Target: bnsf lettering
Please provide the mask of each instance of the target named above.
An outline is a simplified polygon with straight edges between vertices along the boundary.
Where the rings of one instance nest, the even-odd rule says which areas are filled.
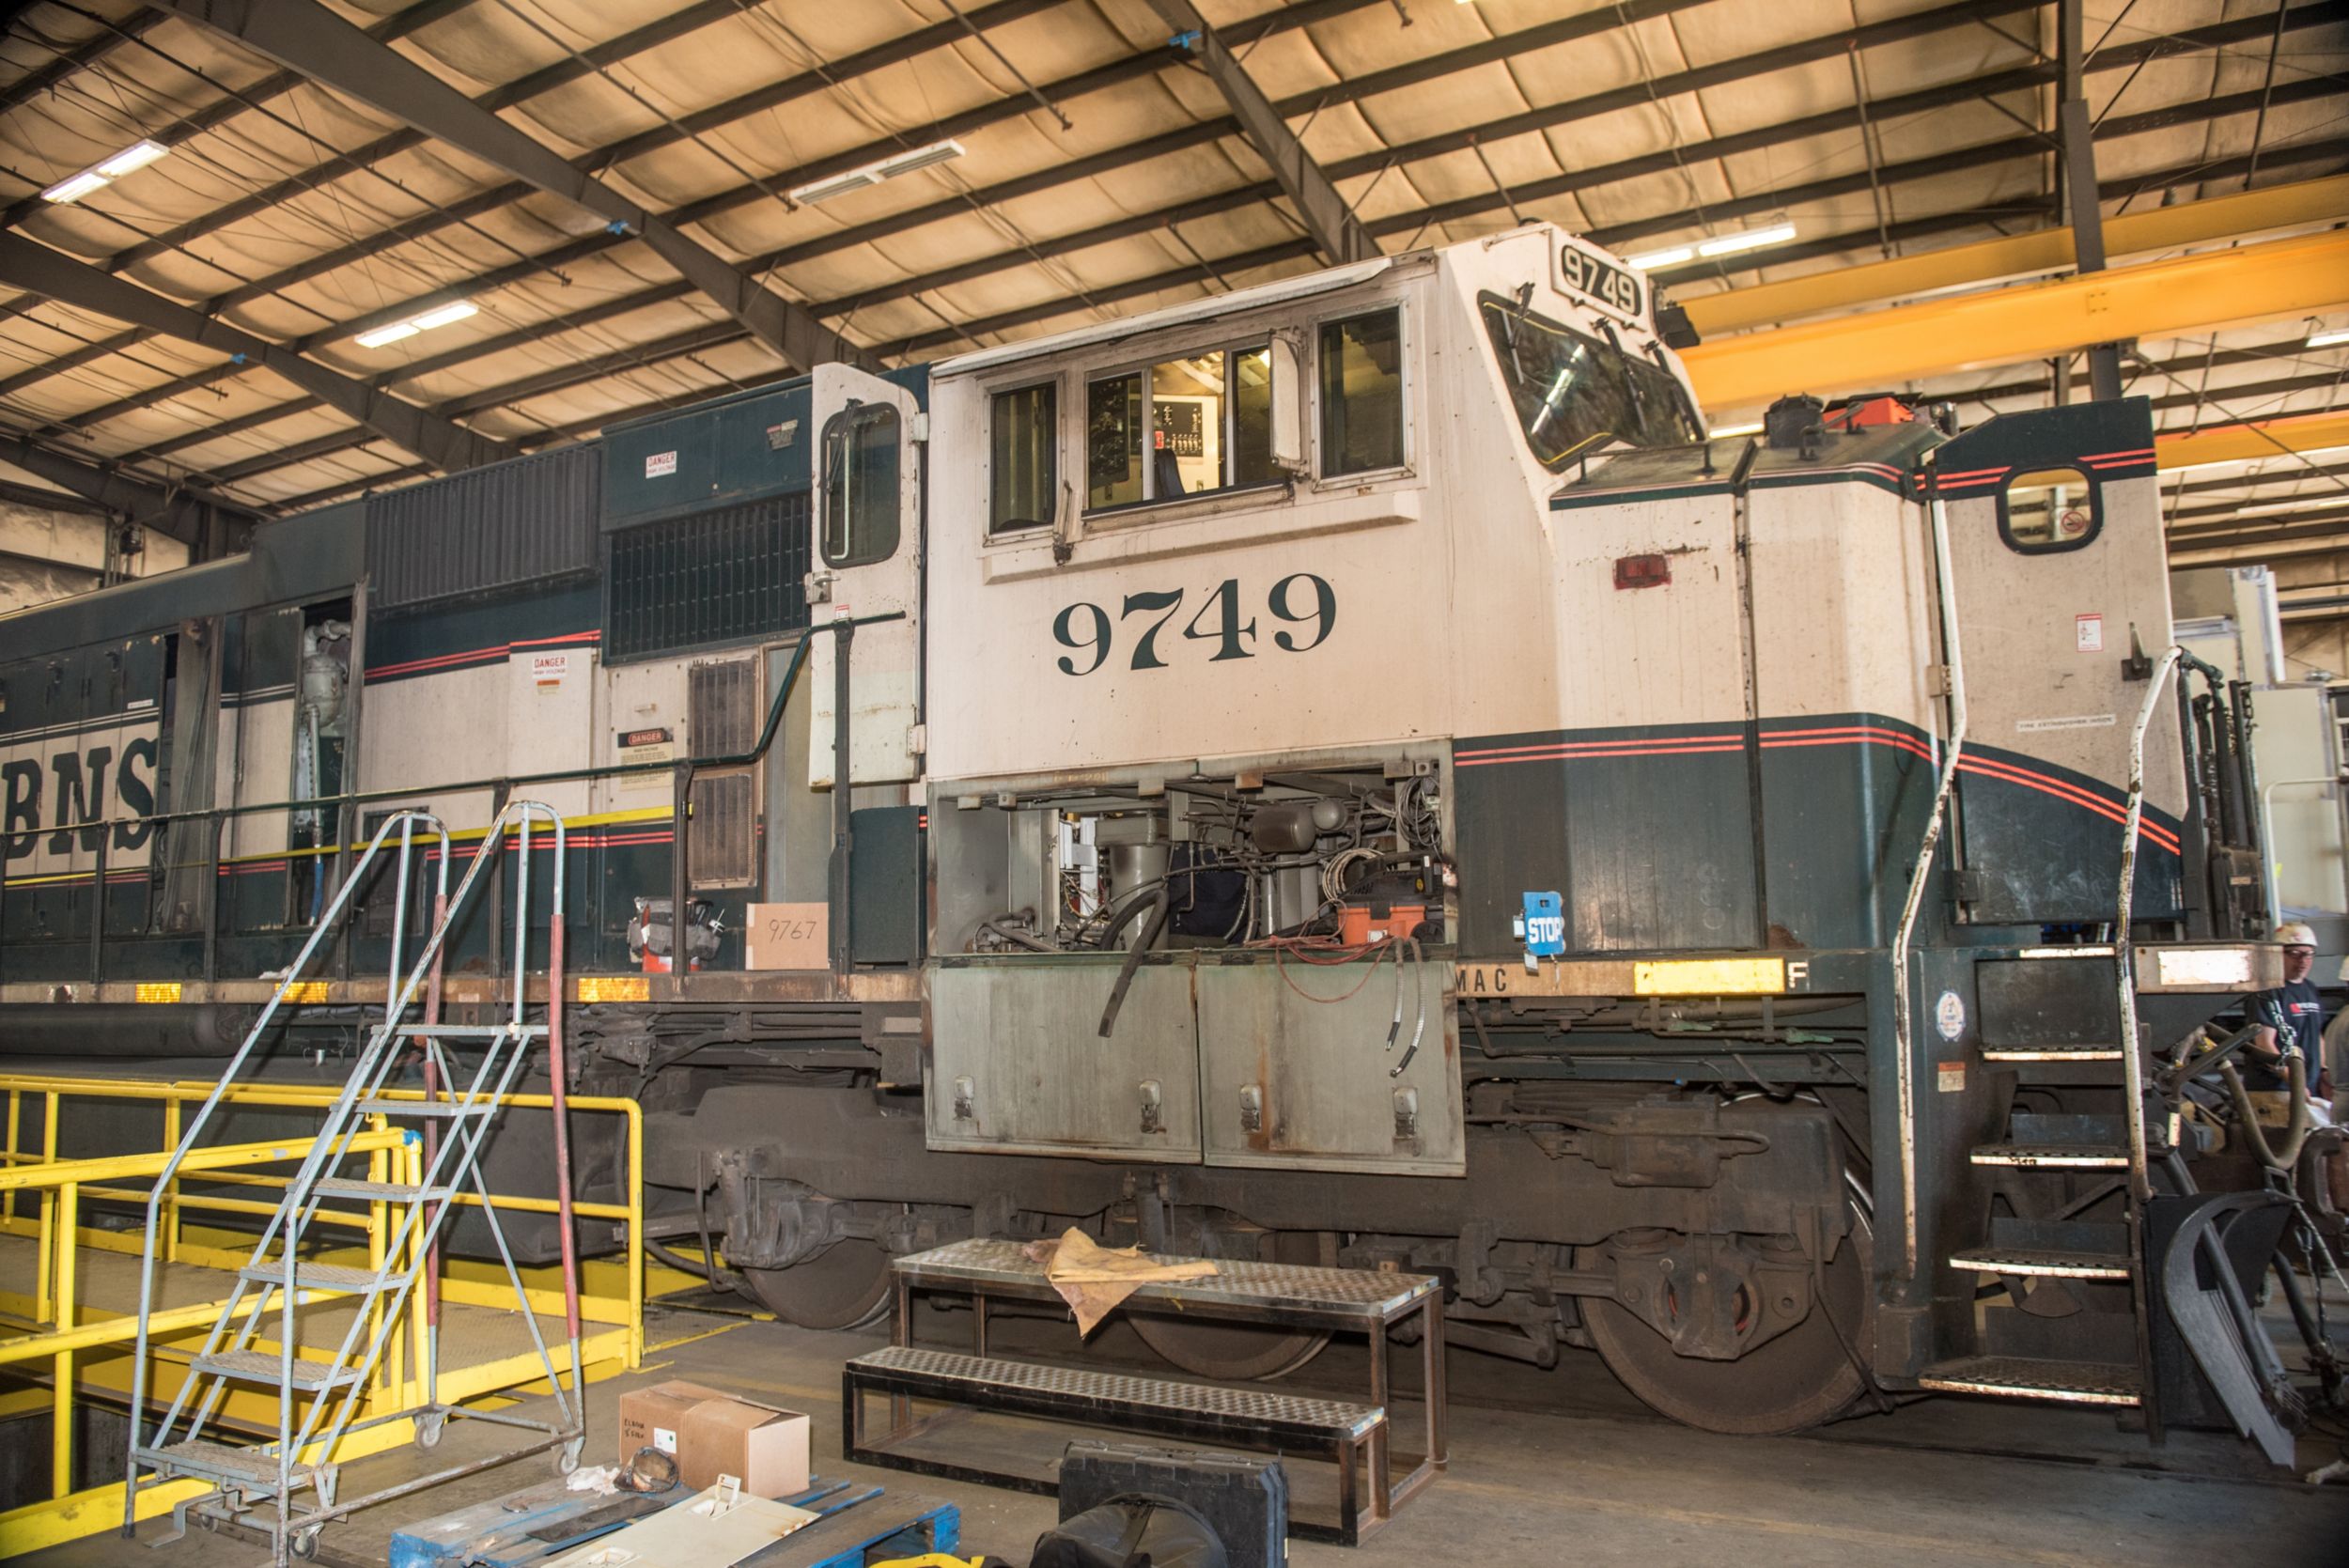
[[[6,861],[14,862],[39,854],[94,853],[108,831],[101,824],[106,817],[148,817],[156,809],[155,775],[159,759],[159,740],[151,735],[124,742],[118,759],[112,743],[59,752],[45,759],[23,757],[0,763],[0,830]],[[118,820],[112,830],[111,849],[131,852],[147,846],[154,832],[153,822]]]

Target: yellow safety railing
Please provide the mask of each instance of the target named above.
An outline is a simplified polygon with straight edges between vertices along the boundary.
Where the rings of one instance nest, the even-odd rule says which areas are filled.
[[[134,1298],[104,1308],[88,1298],[82,1252],[142,1253],[143,1234],[86,1224],[91,1203],[146,1203],[179,1140],[183,1111],[214,1093],[213,1082],[0,1074],[6,1108],[0,1129],[0,1234],[36,1241],[30,1331],[0,1339],[0,1369],[48,1361],[54,1374],[53,1498],[0,1514],[0,1558],[109,1528],[121,1519],[121,1483],[73,1493],[72,1405],[77,1373],[93,1351],[115,1356],[138,1334]],[[192,1150],[161,1195],[157,1244],[162,1262],[234,1272],[249,1262],[251,1237],[200,1224],[207,1216],[227,1220],[273,1213],[290,1177],[254,1167],[302,1159],[316,1140],[296,1135]],[[642,1364],[644,1282],[641,1107],[629,1097],[568,1096],[573,1115],[617,1114],[625,1126],[624,1202],[574,1202],[577,1218],[624,1222],[627,1238],[616,1282],[606,1265],[583,1271],[582,1318],[610,1327],[582,1360]],[[148,1102],[161,1108],[154,1151],[60,1158],[60,1128],[76,1100]],[[420,1403],[424,1292],[413,1293],[369,1389],[378,1411],[398,1411]],[[376,1115],[351,1136],[350,1153],[366,1156],[369,1180],[422,1183],[419,1141]],[[314,1220],[351,1232],[350,1263],[383,1268],[397,1227],[387,1202],[379,1199],[354,1210],[320,1204]],[[226,1105],[324,1112],[339,1093],[336,1087],[242,1083],[223,1092]],[[503,1280],[469,1279],[444,1256],[439,1296],[446,1303],[510,1308],[514,1297]],[[462,1398],[543,1379],[543,1367],[533,1355],[499,1364],[463,1381]],[[149,1338],[209,1329],[223,1310],[224,1298],[151,1312]],[[348,1460],[407,1439],[404,1421],[347,1435],[336,1457]],[[141,1493],[143,1517],[202,1487],[179,1483]],[[500,1212],[554,1213],[555,1199],[492,1194]],[[545,1110],[553,1103],[547,1094],[509,1094],[497,1102],[505,1108]],[[534,1311],[561,1312],[560,1287],[528,1291]],[[420,1091],[385,1089],[378,1098],[422,1100]],[[482,1197],[467,1192],[449,1201],[478,1207]],[[0,1278],[0,1294],[15,1294],[21,1282]],[[253,1188],[269,1196],[240,1197],[223,1188]],[[306,1290],[296,1295],[304,1303],[325,1297]]]

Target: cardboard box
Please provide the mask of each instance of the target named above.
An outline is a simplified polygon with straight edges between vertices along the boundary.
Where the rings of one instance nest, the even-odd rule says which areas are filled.
[[[821,970],[830,969],[828,905],[816,903],[754,903],[747,906],[746,969]]]
[[[745,1494],[770,1498],[791,1496],[807,1488],[810,1465],[810,1421],[806,1415],[740,1399],[692,1382],[675,1380],[623,1394],[619,1402],[619,1462],[624,1467],[641,1448],[652,1447],[677,1457],[682,1483],[693,1491],[714,1484],[722,1474],[740,1478]]]

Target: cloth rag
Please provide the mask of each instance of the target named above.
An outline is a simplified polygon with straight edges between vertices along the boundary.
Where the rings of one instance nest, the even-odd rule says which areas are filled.
[[[1022,1250],[1026,1255],[1044,1265],[1047,1280],[1073,1310],[1081,1337],[1087,1335],[1141,1284],[1214,1276],[1220,1270],[1207,1259],[1165,1259],[1143,1253],[1139,1247],[1105,1249],[1073,1226],[1056,1240],[1034,1242]]]

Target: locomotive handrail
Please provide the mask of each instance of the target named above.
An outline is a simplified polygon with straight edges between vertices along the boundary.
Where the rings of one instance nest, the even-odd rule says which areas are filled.
[[[1895,1072],[1899,1118],[1903,1230],[1903,1279],[1914,1279],[1918,1253],[1917,1217],[1916,1091],[1909,969],[1911,944],[1926,882],[1942,831],[1967,733],[1968,716],[1946,505],[1937,493],[1929,503],[1941,612],[1950,704],[1950,732],[1925,830],[1912,870],[1891,951],[1894,993]]]
[[[116,831],[145,825],[152,829],[181,823],[210,823],[214,841],[208,865],[217,865],[219,829],[233,818],[280,812],[333,809],[337,820],[333,843],[307,846],[302,853],[340,856],[353,847],[343,815],[352,807],[414,801],[423,797],[489,792],[501,803],[516,789],[557,783],[575,783],[651,771],[643,765],[617,764],[508,775],[297,799],[98,818],[72,825],[77,831],[98,834],[94,875],[101,895],[92,899],[90,980],[101,980],[105,921],[105,862]],[[747,766],[760,761],[770,749],[814,635],[826,632],[849,640],[858,627],[906,620],[906,612],[895,611],[865,616],[841,617],[807,628],[794,645],[792,659],[771,702],[755,743],[746,752],[673,761],[673,816],[681,826],[673,855],[681,866],[687,846],[681,827],[690,813],[687,794],[695,771]],[[218,929],[218,877],[213,875],[206,916],[205,979],[213,979],[213,944]],[[337,895],[354,883],[359,867],[352,866],[337,879]],[[0,859],[0,893],[9,885],[5,859]],[[848,727],[845,712],[835,718],[840,730]]]
[[[2142,815],[2144,789],[2143,745],[2157,704],[2186,651],[2173,644],[2155,665],[2131,732],[2129,777],[2113,945],[2121,1027],[2120,1045],[2124,1084],[2124,1116],[2129,1142],[2131,1188],[2139,1202],[2152,1196],[2146,1158],[2142,1063],[2139,1053],[2136,985],[2129,944],[2138,842]]]

